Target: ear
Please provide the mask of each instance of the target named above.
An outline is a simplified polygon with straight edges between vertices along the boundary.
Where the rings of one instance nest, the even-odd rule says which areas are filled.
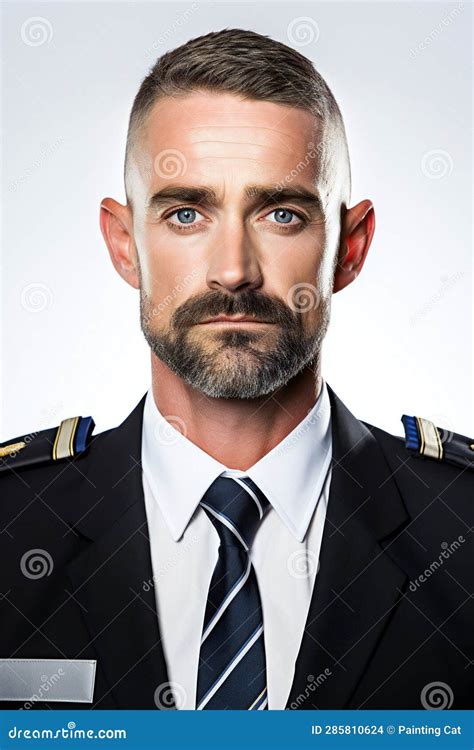
[[[344,288],[353,281],[361,271],[371,243],[375,229],[375,215],[373,205],[370,200],[364,200],[352,208],[347,210],[342,222],[341,237],[336,268],[334,278],[333,293],[337,292]]]
[[[100,228],[108,249],[113,265],[121,277],[134,288],[139,289],[139,283],[137,253],[131,229],[133,225],[130,208],[119,203],[111,198],[105,198],[101,201],[100,212]]]

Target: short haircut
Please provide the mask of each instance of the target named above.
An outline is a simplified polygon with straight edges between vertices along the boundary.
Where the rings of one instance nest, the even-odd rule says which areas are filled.
[[[157,101],[166,97],[184,96],[194,92],[231,93],[247,99],[266,101],[300,108],[310,112],[320,121],[322,137],[318,145],[321,166],[334,180],[334,173],[331,168],[331,154],[336,150],[343,153],[342,175],[339,170],[341,200],[348,204],[350,200],[351,184],[350,160],[344,123],[340,109],[328,85],[309,59],[287,45],[250,30],[234,29],[223,29],[193,39],[159,57],[142,83],[133,103],[128,126],[124,173],[126,198],[131,204],[131,193],[127,178],[131,154],[151,110]]]

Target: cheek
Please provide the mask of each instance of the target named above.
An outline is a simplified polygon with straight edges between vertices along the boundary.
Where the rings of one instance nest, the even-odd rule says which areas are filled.
[[[325,255],[323,260],[320,265],[318,275],[318,284],[321,296],[325,298],[331,298],[333,291],[334,263],[336,259],[336,252],[327,252]]]
[[[322,262],[314,253],[312,258],[299,266],[286,281],[287,285],[283,297],[284,301],[297,315],[301,315],[303,327],[306,331],[314,330],[318,325],[330,298],[332,289],[326,269],[326,261]]]
[[[183,283],[183,279],[191,272],[184,253],[180,253],[177,248],[173,248],[163,235],[154,228],[147,227],[139,237],[135,234],[140,263],[143,291],[154,299],[165,298],[171,294],[173,301],[177,295],[177,288]]]
[[[287,290],[285,295],[287,303],[295,309],[301,307],[305,312],[311,310],[317,304],[317,300],[324,290],[322,269],[319,255],[313,251],[305,256],[298,253],[298,262],[286,269],[292,273],[287,273],[286,278],[286,288]]]
[[[300,261],[297,268],[298,280],[301,284],[303,289],[305,284],[314,295],[321,299],[325,299],[332,294],[332,288],[333,266],[334,254],[324,244],[324,239],[322,236],[313,246],[300,255]]]

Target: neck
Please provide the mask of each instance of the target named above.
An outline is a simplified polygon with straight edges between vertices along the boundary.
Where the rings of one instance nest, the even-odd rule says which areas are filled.
[[[190,386],[174,373],[152,353],[152,389],[155,403],[160,413],[172,423],[178,418],[177,423],[185,426],[184,434],[189,440],[228,468],[246,471],[285,438],[304,418],[315,403],[321,391],[320,364],[314,369],[306,368],[287,384],[271,394],[254,399],[228,399],[210,398]]]

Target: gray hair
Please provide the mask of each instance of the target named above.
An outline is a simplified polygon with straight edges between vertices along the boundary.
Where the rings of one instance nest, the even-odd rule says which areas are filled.
[[[321,122],[322,136],[318,146],[321,170],[326,174],[328,182],[337,180],[340,185],[341,200],[348,204],[350,200],[351,184],[350,160],[344,123],[340,109],[328,85],[309,59],[287,45],[252,31],[239,29],[223,29],[193,39],[159,57],[142,83],[133,103],[129,119],[124,170],[126,199],[131,203],[131,193],[128,176],[131,154],[152,107],[159,99],[184,95],[197,91],[233,93],[247,99],[259,100],[297,107],[310,112]],[[337,175],[332,164],[333,154],[342,150],[344,158],[340,160]]]

